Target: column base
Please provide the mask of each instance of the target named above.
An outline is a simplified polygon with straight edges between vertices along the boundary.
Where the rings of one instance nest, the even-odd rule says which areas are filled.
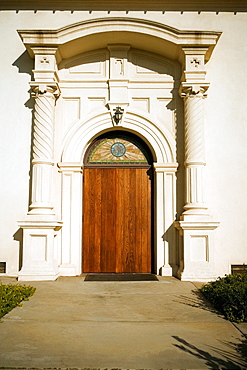
[[[33,209],[30,205],[30,212],[29,210],[28,215],[33,216],[41,216],[55,217],[55,214],[53,208],[43,207],[45,208],[37,207],[33,207]]]
[[[179,231],[182,238],[183,258],[182,258],[178,272],[178,277],[183,281],[196,281],[205,282],[216,279],[214,259],[213,231],[219,226],[219,222],[214,222],[208,219],[207,221],[200,219],[197,221],[181,221],[175,222],[175,226]]]
[[[70,263],[66,264],[63,264],[59,266],[60,277],[61,276],[74,276],[78,275],[76,273],[76,266],[72,264],[68,264]]]
[[[216,275],[211,275],[213,276],[208,275],[204,277],[200,275],[186,275],[186,272],[185,272],[181,274],[180,280],[183,281],[195,282],[206,283],[210,281],[214,281],[218,278],[217,277]]]
[[[165,265],[161,267],[159,272],[161,276],[173,276],[173,271],[171,266],[169,265]]]
[[[62,222],[51,220],[52,221],[30,220],[19,222],[19,226],[23,229],[23,265],[21,270],[18,275],[18,281],[33,281],[52,280],[56,280],[59,275],[58,262],[56,261],[54,248],[55,240],[58,231],[62,226]]]
[[[33,271],[32,271],[29,269],[28,268],[25,272],[25,269],[23,269],[19,272],[18,277],[18,281],[55,281],[59,276],[59,272],[56,272],[52,270],[48,270],[46,271],[42,269],[43,270],[38,271],[38,269],[36,269]]]
[[[202,205],[194,206],[193,207],[190,205],[187,210],[186,206],[184,207],[185,211],[182,214],[180,218],[180,221],[203,221],[207,222],[212,219],[211,218],[207,207]]]

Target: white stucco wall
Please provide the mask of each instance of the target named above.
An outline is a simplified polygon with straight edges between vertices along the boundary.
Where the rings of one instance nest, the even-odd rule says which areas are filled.
[[[245,206],[247,197],[245,189],[247,184],[246,167],[246,156],[247,122],[246,118],[247,108],[244,95],[244,91],[247,84],[247,76],[245,72],[244,61],[247,55],[247,43],[244,35],[247,29],[247,20],[243,15],[237,19],[228,14],[219,18],[218,26],[223,32],[208,67],[208,78],[211,83],[206,108],[206,140],[207,144],[208,198],[212,212],[221,223],[219,228],[216,232],[216,245],[217,261],[219,268],[219,275],[226,271],[230,264],[241,264],[246,263],[247,254],[246,243],[246,230],[247,210]]]
[[[6,261],[8,274],[17,275],[19,263],[19,242],[13,239],[19,239],[20,235],[13,236],[19,229],[17,221],[24,219],[28,210],[32,112],[29,100],[29,82],[31,78],[32,61],[28,55],[17,32],[18,29],[55,29],[84,20],[116,16],[148,19],[183,30],[221,31],[222,34],[214,50],[210,60],[206,65],[207,79],[210,83],[206,103],[205,118],[207,177],[207,199],[210,211],[216,221],[220,221],[220,226],[215,232],[216,271],[219,276],[229,272],[230,264],[240,264],[247,263],[247,228],[245,224],[247,219],[247,178],[246,174],[247,162],[246,150],[247,134],[247,111],[246,98],[247,76],[245,65],[247,57],[247,14],[219,13],[203,13],[157,12],[128,12],[113,12],[109,14],[105,12],[54,12],[40,11],[36,13],[29,11],[21,11],[17,14],[13,11],[0,11],[1,52],[0,69],[1,78],[0,137],[1,170],[0,193],[1,210],[0,215],[0,261]],[[183,212],[180,208],[178,216]]]

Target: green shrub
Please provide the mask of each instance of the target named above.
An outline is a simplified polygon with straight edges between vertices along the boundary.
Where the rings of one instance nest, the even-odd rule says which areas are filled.
[[[17,306],[21,306],[21,302],[24,301],[28,300],[28,297],[32,296],[37,288],[32,287],[32,286],[11,285],[12,284],[6,285],[2,285],[0,282],[0,318],[2,317],[9,312],[15,307]]]
[[[208,283],[202,286],[201,291],[206,298],[212,303],[215,308],[225,316],[228,320],[233,321],[238,323],[242,322],[247,321],[247,273],[241,274],[227,275],[222,278],[218,278],[216,281]]]

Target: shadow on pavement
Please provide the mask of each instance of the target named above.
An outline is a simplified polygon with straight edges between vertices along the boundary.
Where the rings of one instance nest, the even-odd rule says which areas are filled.
[[[175,296],[179,299],[173,301],[175,302],[186,305],[190,307],[197,308],[216,314],[219,317],[224,318],[223,314],[218,313],[220,312],[214,308],[212,304],[208,301],[206,299],[201,292],[197,290],[194,290],[190,293],[194,296],[190,297],[186,295],[181,295]]]
[[[222,342],[228,350],[216,349],[218,348],[208,346],[211,353],[207,351],[201,349],[191,344],[185,340],[177,336],[171,336],[179,343],[174,345],[174,346],[187,353],[192,355],[199,359],[204,360],[209,369],[220,369],[218,370],[229,369],[233,370],[236,369],[240,369],[242,370],[247,368],[247,340],[245,339],[240,343],[238,344],[226,341]],[[216,355],[211,355],[212,351],[214,351]],[[235,355],[237,351],[239,355]],[[232,352],[235,351],[235,354]]]

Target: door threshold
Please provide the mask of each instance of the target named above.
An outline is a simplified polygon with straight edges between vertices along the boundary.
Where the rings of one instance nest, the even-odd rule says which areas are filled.
[[[119,282],[124,281],[138,281],[136,282],[143,281],[159,281],[159,280],[155,274],[147,273],[88,273],[85,278],[84,281],[100,281],[104,282],[119,281]]]

